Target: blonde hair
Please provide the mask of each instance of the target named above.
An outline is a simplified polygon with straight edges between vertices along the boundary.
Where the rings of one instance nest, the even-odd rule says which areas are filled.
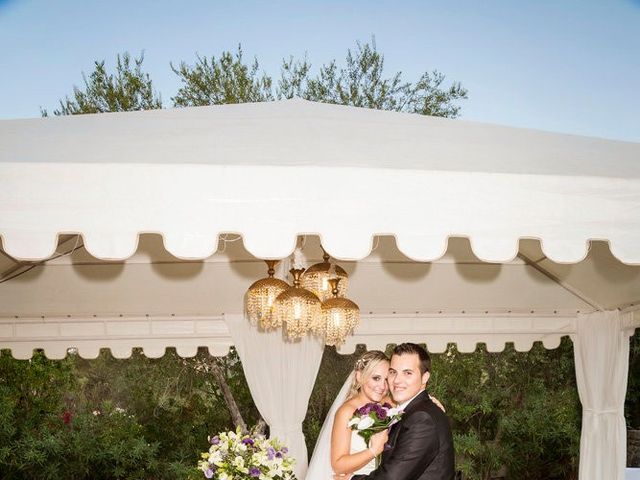
[[[355,363],[353,371],[354,374],[352,383],[349,392],[347,396],[347,400],[351,399],[358,395],[362,387],[362,383],[371,375],[376,366],[383,362],[389,362],[388,358],[384,352],[376,350],[372,350],[363,354]],[[360,374],[360,381],[358,381],[357,376],[358,371]]]

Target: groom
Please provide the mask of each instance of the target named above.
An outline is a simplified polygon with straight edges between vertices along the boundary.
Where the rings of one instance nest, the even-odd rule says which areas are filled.
[[[430,376],[431,361],[427,352],[420,346],[412,343],[403,343],[396,347],[391,358],[388,380],[392,397],[404,413],[399,423],[392,427],[389,436],[388,446],[382,456],[382,464],[368,475],[355,475],[350,480],[453,480],[455,475],[453,441],[448,418],[444,412],[430,400],[425,388]]]

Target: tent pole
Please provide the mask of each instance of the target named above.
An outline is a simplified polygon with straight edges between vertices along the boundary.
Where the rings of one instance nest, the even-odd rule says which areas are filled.
[[[574,287],[563,281],[537,263],[548,258],[545,256],[538,260],[534,261],[522,253],[520,251],[517,256],[524,261],[526,265],[533,268],[557,284],[576,297],[588,304],[597,311],[603,311],[606,309],[597,302],[591,299]]]

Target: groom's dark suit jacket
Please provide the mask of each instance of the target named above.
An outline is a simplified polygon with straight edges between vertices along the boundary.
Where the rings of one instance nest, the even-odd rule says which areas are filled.
[[[382,461],[380,466],[369,475],[354,475],[351,480],[453,480],[455,475],[453,441],[449,421],[445,413],[431,401],[426,391],[423,391],[408,404],[399,423],[392,427],[389,438],[388,446],[382,456]]]

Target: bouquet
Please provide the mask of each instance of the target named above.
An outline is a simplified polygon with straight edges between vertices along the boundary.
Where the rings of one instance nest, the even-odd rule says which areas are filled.
[[[387,403],[381,405],[377,403],[371,402],[357,409],[347,425],[353,430],[357,430],[357,432],[364,440],[368,446],[370,438],[375,434],[389,428],[400,420],[403,412]]]
[[[263,436],[243,434],[239,429],[235,431],[224,432],[209,438],[210,447],[208,451],[201,454],[202,459],[198,463],[198,469],[203,473],[205,478],[220,480],[296,480],[293,471],[294,459],[288,456],[288,450],[273,439],[267,439]]]

